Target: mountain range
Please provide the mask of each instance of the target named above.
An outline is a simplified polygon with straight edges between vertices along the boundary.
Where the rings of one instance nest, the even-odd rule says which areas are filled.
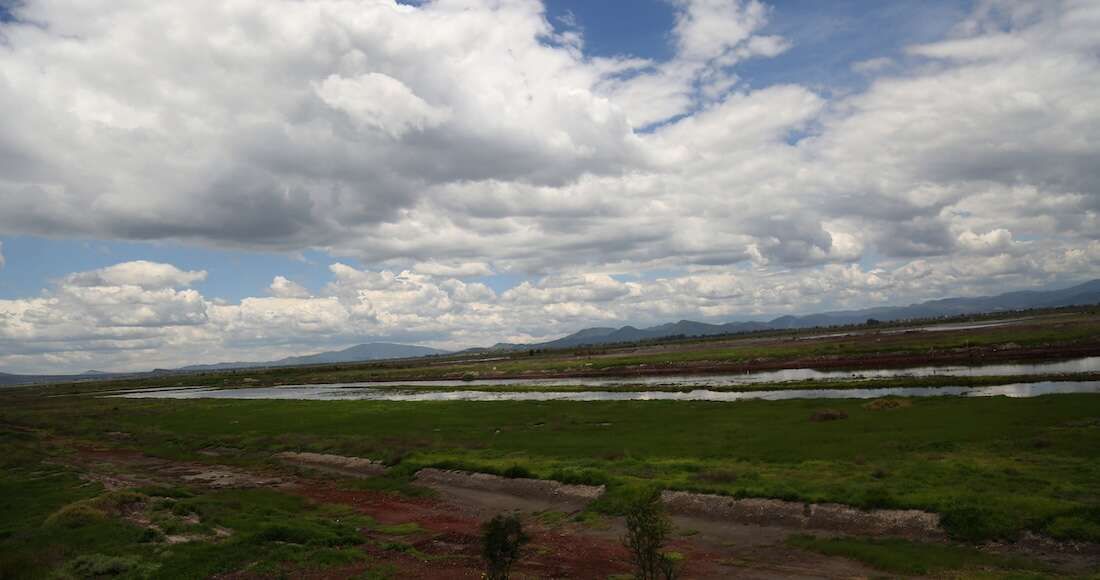
[[[241,368],[276,367],[331,364],[391,359],[411,358],[449,353],[446,351],[422,346],[375,342],[357,345],[338,351],[328,351],[310,355],[289,357],[273,361],[259,362],[226,362],[203,365],[193,365],[176,369],[182,371],[205,371]]]
[[[74,375],[19,375],[0,373],[0,386],[7,386],[55,382],[63,382],[147,376],[157,374],[198,372],[238,369],[330,364],[371,361],[376,360],[410,358],[448,353],[447,351],[421,346],[377,342],[357,345],[338,351],[327,351],[311,355],[290,357],[272,361],[252,362],[224,362],[211,364],[186,366],[176,369],[158,369],[144,373],[107,373],[100,371],[89,371]]]
[[[1095,304],[1100,303],[1100,279],[1059,290],[1019,291],[984,297],[939,299],[906,306],[869,308],[856,310],[836,311],[799,316],[783,316],[766,321],[733,322],[722,324],[712,324],[687,320],[645,328],[637,328],[633,326],[587,328],[559,339],[542,343],[526,344],[499,343],[492,349],[503,350],[561,348],[643,341],[676,336],[693,337],[743,333],[764,330],[781,330],[861,324],[870,319],[886,322],[904,320],[938,318],[971,314],[991,313],[1030,309]]]
[[[743,333],[764,330],[800,329],[865,323],[869,318],[884,322],[917,319],[930,319],[963,315],[1094,304],[1100,304],[1100,279],[1063,289],[1009,292],[995,296],[939,299],[905,306],[836,311],[799,316],[783,316],[767,321],[734,322],[715,324],[685,320],[644,328],[631,326],[613,327],[590,327],[552,341],[525,344],[499,343],[489,348],[474,348],[463,352],[564,348],[643,341],[678,336],[693,337]],[[19,375],[0,373],[0,386],[39,383],[147,376],[153,374],[345,363],[449,354],[448,351],[420,346],[375,342],[350,347],[346,349],[260,362],[228,362],[188,366],[172,370],[157,369],[149,373],[109,373],[90,371],[75,375]]]

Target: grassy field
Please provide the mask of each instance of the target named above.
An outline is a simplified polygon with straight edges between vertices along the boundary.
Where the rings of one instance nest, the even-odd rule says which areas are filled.
[[[612,488],[597,507],[614,512],[618,501],[652,486],[743,496],[838,502],[864,507],[920,508],[940,512],[948,529],[960,539],[1009,538],[1027,529],[1058,538],[1100,541],[1100,462],[1100,395],[1062,395],[1028,399],[912,399],[893,406],[853,400],[716,403],[663,402],[421,403],[250,401],[177,401],[68,398],[41,399],[2,409],[0,421],[61,436],[103,441],[112,432],[127,433],[127,443],[155,456],[197,459],[199,450],[213,446],[242,449],[242,460],[262,461],[278,450],[310,450],[382,459],[408,474],[422,466],[458,467],[488,472],[525,474],[571,482],[608,483]],[[842,421],[813,422],[810,415],[826,406],[848,414]]]
[[[416,528],[412,523],[385,527],[346,508],[306,501],[300,496],[264,489],[216,490],[174,486],[111,491],[81,476],[70,460],[81,446],[104,445],[177,461],[226,463],[253,470],[286,469],[271,458],[278,451],[313,451],[379,459],[392,466],[390,474],[353,484],[357,488],[419,495],[410,478],[417,469],[431,466],[608,486],[606,494],[591,505],[581,521],[599,521],[660,488],[732,495],[936,511],[956,544],[917,544],[898,541],[793,536],[790,548],[853,558],[892,575],[1042,577],[1054,571],[1030,561],[991,555],[966,544],[991,540],[1011,541],[1027,530],[1058,541],[1100,541],[1100,395],[1059,395],[1029,399],[985,398],[753,401],[730,403],[654,401],[618,402],[420,402],[106,399],[89,395],[109,389],[182,385],[251,386],[406,378],[541,376],[547,373],[596,372],[732,361],[806,362],[897,353],[960,352],[980,356],[1029,348],[1080,348],[1098,344],[1100,318],[1087,312],[1053,314],[1019,327],[933,333],[878,334],[799,341],[791,333],[515,355],[503,361],[464,362],[442,359],[202,374],[0,390],[0,578],[194,578],[247,569],[253,577],[293,576],[310,570],[357,569],[368,578],[384,577],[363,547],[363,530],[397,535]],[[750,385],[737,390],[973,385],[1053,379],[1096,380],[1096,374],[1016,377],[933,377]],[[841,420],[815,421],[810,417],[828,408]],[[165,535],[219,539],[173,543]],[[214,458],[203,452],[212,449],[230,450]],[[488,390],[521,390],[525,387],[476,387]],[[161,533],[138,524],[152,521]]]

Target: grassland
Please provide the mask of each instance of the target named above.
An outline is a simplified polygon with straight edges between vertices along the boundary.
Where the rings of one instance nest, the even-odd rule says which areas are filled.
[[[604,503],[613,512],[616,497],[649,486],[758,497],[840,502],[857,506],[921,508],[940,512],[958,537],[966,539],[1006,538],[1028,529],[1058,538],[1100,541],[1100,465],[1094,460],[1100,445],[1100,396],[1061,395],[1029,399],[917,399],[895,408],[880,408],[855,400],[718,403],[659,402],[573,403],[412,403],[250,401],[153,401],[55,398],[5,408],[0,414],[3,423],[89,440],[105,440],[109,433],[126,432],[128,443],[156,457],[196,458],[203,448],[230,447],[259,462],[278,450],[309,450],[382,459],[408,472],[424,466],[456,467],[502,473],[511,468],[540,477],[575,482],[607,482],[613,487]],[[821,423],[808,420],[813,412],[827,406],[847,413],[848,419]]]
[[[246,570],[244,577],[268,577],[340,569],[380,578],[383,565],[372,560],[362,532],[398,535],[419,529],[412,522],[383,525],[344,508],[273,490],[214,490],[183,486],[112,491],[89,479],[71,460],[82,446],[96,445],[182,462],[219,462],[257,470],[282,469],[271,458],[278,451],[313,451],[379,459],[393,467],[388,475],[359,482],[353,488],[417,495],[424,492],[409,483],[416,469],[432,466],[605,485],[607,491],[580,520],[593,521],[621,512],[632,500],[661,488],[870,507],[914,508],[937,512],[957,545],[800,536],[789,539],[790,548],[855,558],[887,573],[956,576],[964,569],[995,577],[1049,575],[1058,572],[1029,561],[991,556],[966,544],[1015,540],[1027,531],[1058,541],[1100,542],[1100,395],[1061,395],[1032,398],[753,401],[730,403],[651,401],[619,402],[420,402],[107,399],[93,395],[110,389],[195,384],[237,386],[407,378],[444,378],[475,373],[482,377],[614,372],[668,366],[697,369],[697,364],[805,365],[817,361],[881,360],[885,353],[929,353],[1004,360],[1019,352],[1087,351],[1097,345],[1098,319],[1088,312],[1057,313],[1021,327],[796,340],[785,334],[508,356],[507,360],[472,362],[430,359],[363,365],[264,370],[14,389],[0,391],[0,578],[161,577],[195,578]],[[976,385],[1055,378],[1094,379],[1093,374],[1052,377],[939,377],[829,382],[828,387]],[[823,387],[818,381],[747,387],[765,389]],[[845,419],[812,422],[811,416],[827,407]],[[169,542],[165,536],[214,538],[218,541]],[[395,540],[380,546],[410,549]],[[212,459],[209,450],[231,450]],[[154,533],[140,522],[157,522]]]

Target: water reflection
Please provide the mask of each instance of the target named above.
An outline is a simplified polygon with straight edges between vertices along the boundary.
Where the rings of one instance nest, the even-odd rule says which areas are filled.
[[[1024,398],[1053,394],[1078,393],[1100,393],[1100,381],[1059,382],[1047,381],[979,387],[931,387],[852,389],[804,389],[775,391],[729,392],[700,389],[683,392],[654,391],[632,392],[593,391],[571,392],[497,392],[469,391],[423,392],[330,385],[312,386],[289,386],[235,389],[191,388],[185,389],[135,392],[111,396],[123,398],[199,399],[203,398],[234,399],[343,400],[414,401],[635,401],[639,400],[716,401],[814,399],[865,399],[892,396],[915,397],[954,396],[978,397],[997,396]]]
[[[1038,364],[1002,364],[978,366],[951,366],[849,371],[823,371],[807,368],[801,368],[738,374],[705,374],[697,375],[543,379],[515,379],[392,381],[359,383],[342,383],[327,385],[337,387],[447,387],[508,386],[543,387],[579,386],[584,387],[657,386],[697,388],[719,387],[812,380],[847,380],[939,376],[1004,376],[1067,373],[1100,372],[1100,356]]]

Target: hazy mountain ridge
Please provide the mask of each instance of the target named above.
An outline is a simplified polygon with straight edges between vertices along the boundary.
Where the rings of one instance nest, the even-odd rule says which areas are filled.
[[[64,375],[27,375],[0,373],[0,386],[9,386],[56,382],[63,382],[126,377],[138,377],[164,374],[241,369],[348,363],[390,359],[411,358],[436,354],[447,354],[447,351],[422,346],[377,342],[356,345],[342,350],[321,352],[311,355],[289,357],[272,361],[240,362],[226,362],[187,366],[176,369],[155,369],[149,372],[119,373],[112,373],[100,371],[88,371],[80,374]]]
[[[410,358],[448,353],[448,351],[421,346],[376,342],[356,345],[342,350],[334,351],[327,351],[311,355],[289,357],[273,361],[253,362],[227,362],[202,365],[191,365],[177,369],[183,371],[224,370],[238,368],[278,367],[287,366],[331,364],[391,359]]]
[[[883,322],[1029,309],[1094,304],[1100,303],[1100,279],[1059,290],[1034,290],[1010,292],[994,296],[936,299],[906,306],[890,307],[876,307],[854,310],[826,312],[799,316],[785,315],[766,321],[733,322],[722,324],[714,324],[685,320],[640,329],[630,325],[615,329],[603,327],[585,329],[553,341],[529,344],[500,344],[499,348],[526,349],[559,348],[632,342],[676,336],[709,336],[767,330],[797,329],[863,323],[872,318]]]

